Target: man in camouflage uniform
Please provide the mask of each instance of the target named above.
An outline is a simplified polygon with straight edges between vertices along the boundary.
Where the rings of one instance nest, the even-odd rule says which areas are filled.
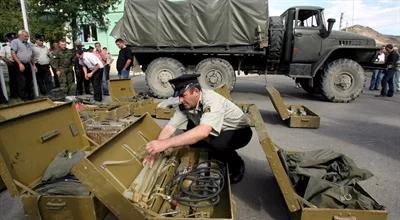
[[[52,59],[51,65],[54,67],[58,76],[60,84],[60,88],[63,89],[65,94],[68,95],[72,86],[74,82],[74,73],[72,68],[74,64],[74,60],[75,56],[74,52],[71,50],[66,48],[66,41],[63,39],[59,41],[59,49],[53,54]]]

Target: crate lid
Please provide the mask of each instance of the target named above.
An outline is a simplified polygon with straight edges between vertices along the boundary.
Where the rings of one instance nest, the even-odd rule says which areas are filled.
[[[274,87],[270,86],[266,86],[266,89],[272,103],[274,107],[282,119],[283,120],[290,118],[290,114],[279,92]]]
[[[284,198],[286,204],[290,212],[295,212],[301,209],[301,206],[296,195],[297,195],[294,189],[282,163],[279,157],[278,152],[279,148],[273,143],[267,132],[265,124],[262,118],[261,114],[256,105],[250,105],[248,111],[253,119],[255,124],[255,128],[259,141],[264,152],[271,169],[277,181],[279,187]]]
[[[23,190],[17,187],[16,182],[28,187],[31,187],[38,182],[50,163],[55,157],[59,153],[64,150],[76,151],[89,147],[89,143],[84,137],[84,129],[78,114],[73,103],[67,103],[49,107],[22,115],[0,122],[0,174],[11,195],[15,196],[20,194]]]
[[[122,101],[123,99],[130,98],[131,98],[137,95],[133,86],[133,81],[132,83],[131,79],[112,79],[109,81],[109,85],[110,95],[113,101]]]
[[[123,192],[130,186],[143,167],[140,161],[132,160],[132,152],[135,152],[135,155],[142,155],[145,151],[145,146],[148,141],[156,139],[161,130],[160,127],[150,115],[146,113],[117,134],[91,152],[72,169],[73,174],[78,177],[80,181],[86,185],[105,206],[120,219],[145,219],[144,213],[139,211],[137,207],[123,196]],[[104,164],[110,161],[130,161],[116,166],[107,166]]]
[[[49,99],[45,98],[46,99],[38,99],[26,102],[14,104],[3,107],[0,108],[0,122],[6,120],[20,116],[25,114],[44,109],[50,107],[57,105]]]

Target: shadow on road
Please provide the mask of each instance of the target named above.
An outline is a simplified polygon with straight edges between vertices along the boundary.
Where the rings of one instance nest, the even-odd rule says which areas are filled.
[[[246,164],[246,172],[244,177],[242,181],[238,184],[232,186],[233,191],[235,196],[242,202],[246,204],[250,208],[254,210],[265,210],[269,215],[273,219],[289,219],[287,208],[282,195],[276,181],[270,170],[264,169],[260,169],[260,167],[266,167],[267,160],[255,160],[244,156],[243,158]],[[246,219],[241,217],[241,213],[239,213],[239,219]]]

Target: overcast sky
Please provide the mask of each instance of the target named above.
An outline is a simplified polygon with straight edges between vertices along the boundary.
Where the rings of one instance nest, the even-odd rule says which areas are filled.
[[[342,28],[357,24],[370,27],[383,34],[400,35],[400,0],[269,0],[269,10],[270,16],[280,15],[283,12],[288,8],[293,6],[306,5],[319,6],[325,8],[325,19],[332,18],[336,18],[334,29],[338,31],[341,11],[344,13],[342,24]]]

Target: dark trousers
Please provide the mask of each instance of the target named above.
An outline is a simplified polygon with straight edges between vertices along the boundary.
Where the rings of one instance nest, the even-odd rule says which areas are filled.
[[[9,82],[10,94],[10,98],[18,98],[18,74],[19,72],[17,68],[18,68],[18,66],[17,64],[13,62],[14,63],[7,64],[9,75]]]
[[[84,72],[83,71],[82,66],[78,65],[80,66],[76,69],[75,70],[76,79],[77,83],[76,90],[76,95],[83,95],[83,89],[85,92],[85,94],[91,94],[90,89],[90,80],[86,80],[84,76]]]
[[[26,69],[22,72],[18,69],[20,68],[17,69],[18,95],[22,100],[30,100],[34,99],[33,84],[33,80],[32,73],[31,64],[24,64],[25,68]]]
[[[387,96],[389,97],[393,96],[394,92],[394,78],[395,70],[391,69],[388,69],[384,74],[384,75],[381,82],[382,89],[381,91],[381,95]]]
[[[94,100],[99,102],[102,101],[102,82],[103,72],[103,68],[102,68],[100,69],[99,69],[95,72],[93,74],[91,78],[90,79],[91,82],[93,87],[94,96]]]
[[[228,163],[230,169],[235,170],[240,166],[240,161],[241,159],[236,151],[236,150],[241,148],[247,145],[251,139],[252,135],[252,131],[250,127],[245,127],[247,128],[243,128],[235,130],[221,131],[220,136],[209,136],[208,140],[203,140],[191,146],[198,148],[204,148],[208,149],[213,157],[218,160]],[[189,120],[187,127],[188,130],[196,126]]]
[[[37,82],[40,92],[43,95],[45,95],[54,87],[52,83],[51,78],[50,68],[48,64],[46,65],[44,65],[36,64],[37,72],[36,74]]]

